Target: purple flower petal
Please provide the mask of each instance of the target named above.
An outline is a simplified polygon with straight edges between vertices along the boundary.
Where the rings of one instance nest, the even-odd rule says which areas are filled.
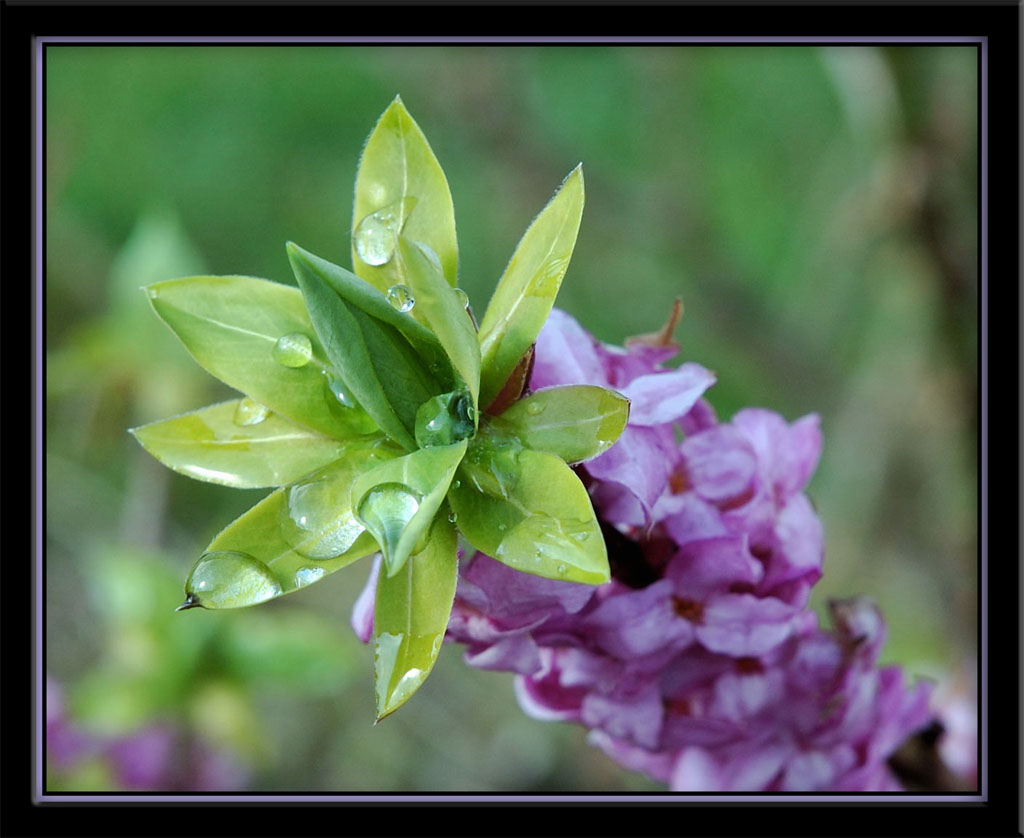
[[[670,781],[671,789],[677,791],[762,791],[778,775],[791,751],[791,747],[778,744],[768,744],[746,750],[737,750],[731,755],[723,754],[717,758],[704,748],[691,747],[681,750]]]
[[[375,601],[375,595],[381,560],[379,553],[374,559],[369,575],[363,589],[354,604],[351,616],[352,628],[359,639],[364,643],[368,643],[373,635],[373,620]]]
[[[551,579],[517,571],[482,553],[476,553],[462,571],[459,582],[459,596],[471,602],[497,620],[520,624],[563,613],[573,614],[581,610],[595,593],[595,586]]]
[[[828,789],[834,784],[836,778],[846,773],[856,764],[857,756],[852,746],[842,744],[828,751],[812,750],[799,753],[790,759],[783,773],[780,785],[780,791],[814,791]]]
[[[717,416],[711,404],[706,399],[702,398],[696,402],[691,410],[680,420],[679,424],[685,435],[690,436],[712,428],[718,424]]]
[[[659,509],[655,508],[655,518],[663,521],[664,528],[677,544],[682,546],[691,542],[729,534],[729,530],[725,525],[717,508],[702,499],[692,491],[679,495],[665,495],[660,500],[659,505],[663,515],[658,516]]]
[[[625,385],[642,375],[646,375],[660,368],[662,364],[678,354],[678,346],[673,345],[663,346],[653,346],[641,343],[633,343],[624,348],[600,344],[599,352],[611,386],[617,388]]]
[[[611,735],[634,743],[641,746],[653,748],[657,746],[662,725],[663,707],[656,685],[650,684],[633,694],[621,697],[610,696],[591,691],[583,699],[581,706],[581,721],[589,727],[602,729]]]
[[[808,587],[820,578],[824,555],[824,539],[822,525],[806,496],[799,494],[791,497],[777,515],[770,542],[771,546],[763,552],[766,571],[759,591],[772,594],[775,587],[800,579],[806,582]]]
[[[608,382],[605,365],[598,351],[599,343],[569,315],[555,307],[550,313],[536,341],[534,366],[529,387],[535,390],[540,388],[564,384],[587,384],[606,386]]]
[[[547,721],[578,721],[580,717],[580,707],[586,694],[585,689],[567,690],[557,683],[557,676],[549,675],[541,679],[519,675],[514,682],[516,696],[522,710],[531,717]]]
[[[745,733],[744,727],[726,719],[704,716],[692,716],[673,711],[670,707],[663,724],[661,740],[661,748],[674,750],[694,746],[706,748],[716,748],[740,741]]]
[[[752,588],[761,578],[764,569],[749,553],[746,536],[721,536],[690,541],[682,545],[666,569],[666,578],[672,582],[676,596],[692,600],[703,600],[713,593],[724,593],[737,584]]]
[[[655,752],[632,744],[611,736],[602,729],[593,729],[588,734],[587,739],[588,743],[601,749],[608,756],[630,770],[645,773],[657,781],[668,784],[671,773],[674,756],[666,751]]]
[[[697,638],[708,650],[736,657],[746,657],[763,655],[782,642],[793,633],[795,610],[785,602],[771,598],[759,598],[749,594],[723,594],[713,598],[706,603],[703,610],[703,624],[697,627]]]
[[[608,450],[596,458],[586,463],[586,472],[597,480],[619,484],[636,497],[643,509],[646,518],[668,485],[669,467],[673,457],[673,446],[670,429],[627,426],[617,442]]]
[[[729,425],[721,425],[686,438],[680,446],[686,478],[693,489],[703,499],[727,508],[737,506],[748,501],[755,491],[755,478],[758,463],[754,449],[741,433]]]
[[[628,660],[666,649],[674,652],[693,641],[693,625],[675,615],[672,603],[672,583],[666,579],[644,588],[607,599],[583,619],[582,627],[600,647],[610,654],[623,660]]]
[[[528,633],[505,637],[490,645],[484,645],[477,650],[469,649],[464,656],[466,662],[472,666],[483,669],[514,672],[526,675],[532,675],[538,672],[542,666],[537,644]]]
[[[758,408],[749,408],[739,411],[733,418],[732,423],[749,441],[755,451],[766,480],[773,488],[776,498],[781,502],[804,487],[817,464],[821,448],[820,420],[813,414],[802,418],[791,426],[779,415],[771,411]]]
[[[675,370],[639,376],[619,391],[631,401],[629,421],[632,425],[650,426],[668,423],[681,418],[690,411],[701,396],[715,381],[714,375],[703,367],[694,363],[685,363]]]

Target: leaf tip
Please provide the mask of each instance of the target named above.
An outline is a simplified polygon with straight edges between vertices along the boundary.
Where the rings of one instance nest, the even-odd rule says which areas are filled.
[[[181,611],[197,607],[204,607],[195,593],[187,593],[186,597],[183,603],[174,609],[175,613]]]

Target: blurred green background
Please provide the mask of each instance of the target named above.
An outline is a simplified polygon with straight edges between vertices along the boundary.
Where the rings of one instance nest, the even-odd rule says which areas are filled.
[[[880,602],[890,627],[884,659],[950,684],[972,665],[977,639],[977,51],[973,46],[317,47],[49,46],[45,56],[46,274],[46,668],[67,693],[67,711],[84,730],[115,738],[164,721],[229,752],[242,769],[238,787],[260,791],[646,791],[660,788],[587,747],[582,728],[530,720],[517,709],[510,676],[469,669],[449,646],[415,701],[374,727],[371,652],[352,636],[348,614],[370,567],[363,562],[293,596],[246,612],[173,612],[193,561],[217,531],[265,494],[201,484],[167,471],[144,453],[125,429],[233,396],[197,366],[149,310],[139,285],[189,273],[245,274],[293,283],[283,244],[287,240],[348,266],[352,193],[359,152],[378,115],[398,93],[429,139],[451,183],[460,243],[460,275],[479,316],[521,233],[576,162],[584,161],[588,207],[558,304],[608,343],[658,328],[677,294],[684,298],[680,358],[703,363],[719,376],[709,397],[723,420],[748,404],[769,407],[792,419],[819,412],[826,446],[809,491],[827,531],[825,573],[812,602],[864,592]],[[117,788],[110,766],[95,760],[85,768],[51,769],[51,788]]]

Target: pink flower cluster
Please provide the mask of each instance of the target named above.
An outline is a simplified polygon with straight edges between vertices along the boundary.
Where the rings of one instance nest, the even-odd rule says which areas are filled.
[[[903,740],[930,722],[928,684],[906,685],[900,668],[875,665],[886,629],[875,605],[860,598],[831,603],[835,631],[824,631],[807,605],[810,590],[822,573],[823,531],[804,490],[822,449],[818,418],[812,415],[790,424],[771,411],[745,408],[723,424],[703,397],[715,376],[694,362],[663,369],[662,365],[678,351],[667,335],[621,349],[600,344],[568,315],[555,309],[537,340],[531,389],[566,384],[592,384],[614,388],[632,400],[628,427],[613,448],[576,469],[589,490],[607,542],[613,581],[597,587],[540,578],[515,571],[480,553],[464,557],[447,639],[466,645],[466,662],[479,668],[517,672],[517,694],[524,711],[538,718],[576,722],[590,728],[589,741],[626,767],[643,772],[676,791],[888,791],[901,789],[886,762]],[[361,622],[369,617],[364,596]]]

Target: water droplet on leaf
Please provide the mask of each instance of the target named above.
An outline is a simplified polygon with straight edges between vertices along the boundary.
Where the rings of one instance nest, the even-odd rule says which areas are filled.
[[[312,345],[309,337],[301,333],[289,333],[279,338],[272,351],[272,356],[278,363],[291,368],[298,368],[307,364],[312,357]]]
[[[526,407],[527,413],[533,416],[540,415],[544,410],[544,406],[540,401],[532,400],[528,402]]]
[[[354,242],[356,251],[360,259],[368,265],[377,266],[383,265],[390,261],[394,254],[398,235],[406,220],[416,203],[416,198],[406,197],[372,213],[364,217],[354,231]]]
[[[326,575],[326,568],[319,566],[299,568],[294,575],[294,582],[295,586],[301,588],[309,585],[317,581]]]
[[[405,529],[419,508],[422,496],[410,487],[396,482],[381,483],[367,491],[359,502],[356,508],[356,517],[376,539],[386,558],[393,554]]]
[[[234,423],[240,426],[249,426],[257,424],[265,420],[270,412],[266,406],[248,397],[243,397],[238,403],[235,410],[233,418]]]
[[[329,390],[341,406],[350,409],[358,407],[357,402],[341,378],[325,370],[324,372]]]
[[[448,521],[453,524],[456,523],[458,518],[457,513],[453,512],[451,513],[450,513],[448,517]]]
[[[205,553],[196,564],[189,575],[185,587],[187,598],[182,607],[203,606],[209,608],[229,608],[242,607],[262,602],[282,593],[281,585],[264,563],[244,552],[223,550]],[[190,606],[189,600],[196,600]]]
[[[394,308],[401,312],[408,312],[415,306],[415,300],[410,291],[405,285],[398,284],[390,287],[387,292],[387,300]]]
[[[297,553],[313,559],[328,559],[341,555],[351,548],[364,528],[355,518],[345,499],[351,478],[347,472],[335,473],[329,467],[288,488],[282,508],[282,535]]]
[[[416,414],[414,433],[417,444],[422,448],[453,444],[472,436],[475,430],[475,412],[470,395],[464,391],[456,391],[435,396],[421,405]]]
[[[455,287],[453,291],[460,304],[464,309],[468,309],[470,305],[470,301],[466,292],[463,289]]]

